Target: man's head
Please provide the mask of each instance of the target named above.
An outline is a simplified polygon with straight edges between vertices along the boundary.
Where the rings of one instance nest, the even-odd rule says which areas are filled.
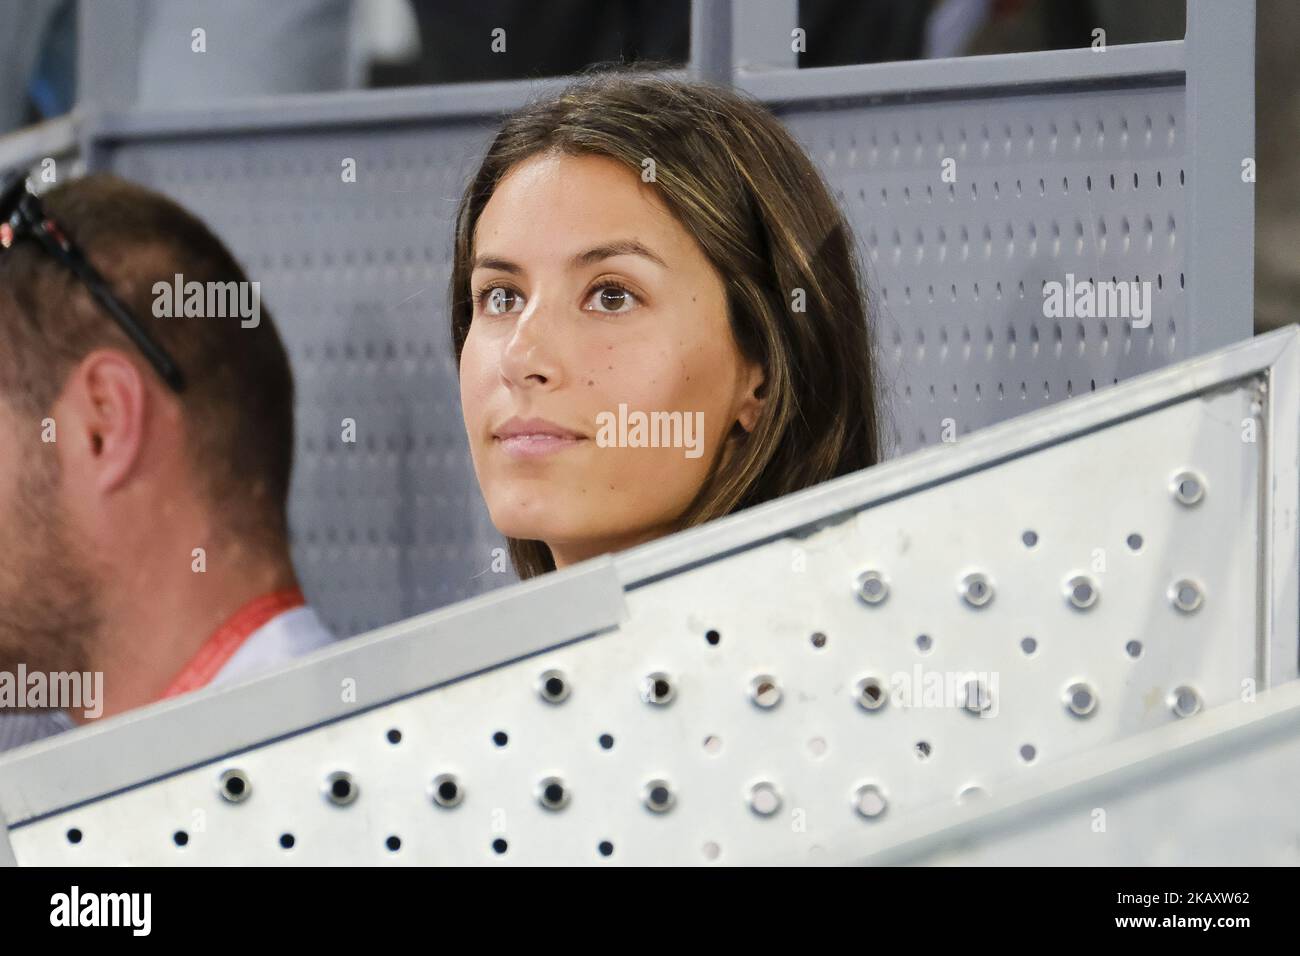
[[[47,213],[82,250],[135,318],[179,365],[187,384],[181,395],[173,392],[72,273],[30,238],[0,252],[0,530],[0,670],[22,660],[32,669],[77,670],[116,585],[149,566],[140,550],[155,540],[189,565],[194,547],[221,551],[228,561],[253,550],[287,558],[287,501],[293,445],[293,385],[285,350],[268,313],[255,323],[226,308],[219,294],[248,279],[225,247],[202,223],[167,198],[108,175],[96,175],[53,188],[42,197]],[[198,316],[170,295],[160,308],[161,284],[174,291],[179,275],[182,290],[219,289],[218,298],[205,297]],[[203,529],[188,548],[166,533],[179,527]]]

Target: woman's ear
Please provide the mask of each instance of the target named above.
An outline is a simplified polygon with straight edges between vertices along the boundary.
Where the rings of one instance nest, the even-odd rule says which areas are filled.
[[[736,411],[737,422],[747,433],[752,432],[756,425],[763,406],[766,378],[762,364],[755,362],[747,362],[744,367],[741,395]]]

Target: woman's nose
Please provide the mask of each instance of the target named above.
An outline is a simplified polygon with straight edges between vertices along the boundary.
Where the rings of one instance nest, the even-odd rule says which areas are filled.
[[[530,303],[518,320],[503,350],[501,358],[501,374],[504,381],[511,386],[520,388],[555,387],[559,384],[561,371],[556,356],[556,330],[546,314],[546,310],[538,307],[536,303]]]

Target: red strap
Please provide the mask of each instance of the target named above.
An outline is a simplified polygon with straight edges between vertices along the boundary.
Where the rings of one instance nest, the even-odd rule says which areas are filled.
[[[203,687],[210,682],[250,636],[282,613],[304,605],[305,598],[299,587],[265,595],[250,602],[241,608],[204,642],[197,653],[173,680],[159,699],[165,699]]]

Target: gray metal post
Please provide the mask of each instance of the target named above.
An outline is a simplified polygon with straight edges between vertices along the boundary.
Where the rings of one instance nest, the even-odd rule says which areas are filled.
[[[1188,4],[1186,46],[1186,102],[1188,198],[1186,271],[1187,324],[1191,354],[1198,354],[1250,336],[1253,330],[1253,257],[1254,229],[1254,182],[1243,182],[1243,161],[1254,162],[1254,72],[1255,0],[1192,0]]]
[[[733,66],[733,0],[693,0],[691,7],[690,40],[690,71],[694,77],[723,85],[731,85]]]
[[[792,32],[797,26],[798,0],[736,0],[733,7],[734,55],[734,66],[737,71],[752,72],[779,69],[794,69],[797,65],[797,56],[792,47]]]
[[[77,9],[78,56],[77,71],[77,103],[83,111],[123,109],[134,103],[137,97],[138,79],[138,47],[144,13],[143,4],[135,0],[100,0],[79,3]]]

